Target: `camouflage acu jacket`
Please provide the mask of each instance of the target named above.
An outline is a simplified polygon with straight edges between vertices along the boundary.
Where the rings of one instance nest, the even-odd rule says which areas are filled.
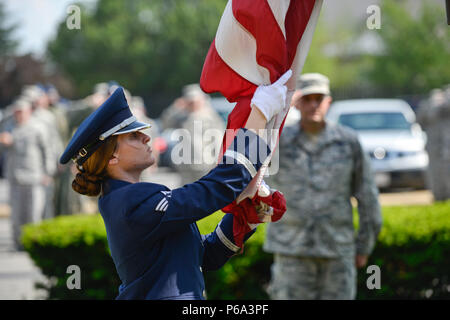
[[[363,151],[355,132],[341,126],[327,124],[324,130],[314,138],[301,130],[299,125],[285,128],[280,139],[279,150],[279,172],[267,180],[272,188],[276,188],[285,194],[287,202],[287,211],[281,220],[268,226],[264,249],[269,252],[302,256],[331,257],[346,256],[356,254],[369,254],[372,250],[381,227],[381,216],[377,190],[372,174],[368,157]],[[359,228],[357,235],[354,228],[351,200],[353,195],[358,202]]]

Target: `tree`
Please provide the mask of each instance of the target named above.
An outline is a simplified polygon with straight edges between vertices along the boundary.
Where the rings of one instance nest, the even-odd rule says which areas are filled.
[[[330,80],[330,84],[333,97],[338,99],[356,97],[363,97],[367,94],[372,94],[367,89],[368,85],[367,72],[372,59],[358,52],[350,52],[355,46],[354,42],[361,37],[360,26],[365,25],[365,21],[349,21],[342,18],[331,24],[326,20],[326,16],[320,15],[308,55],[302,73],[308,73],[313,72],[321,73],[327,76]]]
[[[381,8],[382,16],[381,28],[378,32],[385,46],[385,51],[383,55],[374,57],[373,67],[369,74],[373,84],[388,92],[400,94],[420,94],[427,93],[431,89],[450,83],[450,69],[448,65],[450,58],[450,32],[445,20],[445,13],[441,8],[424,0],[416,17],[410,12],[404,1],[392,1],[384,0]]]
[[[48,44],[48,55],[72,80],[79,89],[78,95],[89,94],[94,84],[102,81],[115,80],[135,94],[146,96],[153,94],[178,94],[183,84],[199,81],[204,59],[215,34],[221,16],[227,0],[135,0],[131,1],[121,0],[98,0],[96,7],[92,11],[81,5],[81,29],[68,30],[65,21],[60,24],[56,38]]]
[[[13,54],[17,46],[17,41],[12,38],[12,34],[16,28],[16,24],[8,24],[7,14],[4,9],[4,4],[0,2],[0,57],[4,57],[4,56]]]

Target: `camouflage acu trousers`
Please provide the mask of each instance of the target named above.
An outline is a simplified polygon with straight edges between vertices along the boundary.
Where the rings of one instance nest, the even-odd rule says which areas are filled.
[[[43,218],[45,203],[45,198],[46,196],[44,187],[40,185],[24,185],[11,182],[9,186],[10,190],[11,219],[13,239],[16,249],[21,248],[22,244],[21,243],[22,229],[23,225],[30,223],[39,223]]]
[[[354,256],[335,258],[324,258],[302,257],[274,254],[274,262],[271,268],[272,277],[268,289],[268,293],[271,299],[276,300],[351,300],[355,298],[356,294],[356,283],[357,279],[356,274],[355,260]]]

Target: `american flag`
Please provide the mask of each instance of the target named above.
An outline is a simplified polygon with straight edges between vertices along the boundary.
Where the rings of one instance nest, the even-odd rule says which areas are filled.
[[[208,52],[203,68],[200,81],[201,89],[208,93],[219,92],[231,102],[237,102],[228,118],[227,129],[222,145],[221,156],[233,140],[235,131],[244,126],[251,111],[250,101],[258,85],[269,85],[274,82],[289,69],[293,70],[293,75],[286,85],[290,93],[287,98],[285,110],[272,119],[267,125],[266,129],[276,129],[276,136],[272,136],[269,142],[273,152],[284,124],[297,78],[303,67],[311,42],[322,4],[324,0],[229,0],[220,21],[217,32]],[[267,166],[264,166],[253,180],[249,197],[255,194]]]

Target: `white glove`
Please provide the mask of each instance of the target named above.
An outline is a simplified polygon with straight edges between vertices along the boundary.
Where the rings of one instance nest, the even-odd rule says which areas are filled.
[[[288,70],[287,72],[280,77],[277,81],[270,85],[265,86],[265,85],[260,86],[257,88],[251,101],[251,106],[257,108],[261,111],[268,122],[272,119],[273,116],[277,114],[284,109],[285,105],[287,90],[287,86],[285,86],[286,83],[292,75],[292,71]]]

